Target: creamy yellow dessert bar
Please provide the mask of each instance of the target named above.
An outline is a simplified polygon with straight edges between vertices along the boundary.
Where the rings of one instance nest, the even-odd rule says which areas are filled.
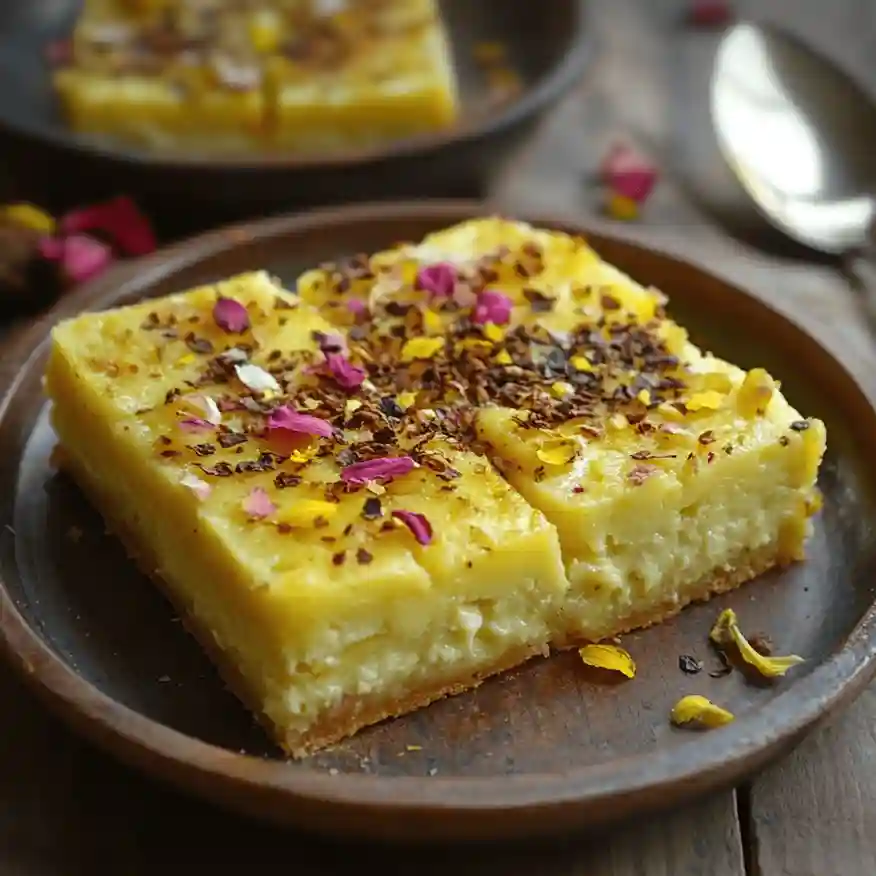
[[[156,301],[76,318],[55,327],[46,384],[59,443],[59,462],[81,486],[148,575],[159,582],[233,687],[287,752],[298,756],[345,737],[368,724],[413,709],[548,650],[552,625],[567,587],[556,531],[478,455],[464,447],[453,422],[444,427],[403,393],[379,393],[366,377],[371,363],[351,355],[343,338],[314,310],[258,272]]]
[[[411,345],[435,335],[447,340],[431,363],[395,364],[388,379],[420,388],[420,404],[468,407],[476,439],[505,478],[558,529],[570,586],[555,629],[555,644],[604,638],[669,617],[688,603],[738,585],[773,566],[800,559],[818,498],[815,483],[826,440],[823,423],[798,413],[781,394],[779,384],[761,368],[745,371],[697,349],[665,312],[663,294],[643,287],[599,258],[584,240],[510,221],[489,218],[465,223],[394,250],[309,272],[299,280],[300,294],[338,325],[355,324],[368,337],[371,324],[401,323]]]
[[[387,251],[320,266],[300,276],[293,295],[259,272],[144,304],[74,318],[55,327],[46,384],[59,443],[59,458],[144,568],[166,591],[238,693],[291,755],[303,755],[391,715],[402,714],[556,646],[599,640],[665,619],[690,602],[736,586],[771,567],[800,559],[818,501],[816,480],[825,445],[825,426],[791,408],[774,379],[761,369],[744,370],[699,350],[665,311],[666,299],[605,263],[582,239],[490,217],[471,221]]]
[[[54,72],[54,83],[65,116],[76,131],[164,149],[228,152],[273,149],[308,151],[354,147],[447,127],[455,121],[458,109],[453,63],[435,0],[204,0],[192,4],[173,0],[87,0],[73,32],[71,57]]]

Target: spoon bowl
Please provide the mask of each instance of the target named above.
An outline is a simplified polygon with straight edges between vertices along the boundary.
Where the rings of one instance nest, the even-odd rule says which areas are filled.
[[[809,247],[835,256],[868,247],[876,208],[876,106],[862,89],[829,61],[793,37],[770,25],[743,23],[729,29],[717,50],[710,88],[711,117],[719,149],[737,179],[764,217],[788,236]]]

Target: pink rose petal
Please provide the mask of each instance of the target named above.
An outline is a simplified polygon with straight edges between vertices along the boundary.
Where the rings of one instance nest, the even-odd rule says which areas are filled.
[[[458,274],[456,269],[451,263],[439,262],[420,268],[416,278],[416,288],[426,292],[435,297],[448,297],[453,294]]]
[[[320,350],[324,355],[337,354],[345,355],[348,349],[346,342],[346,338],[342,335],[334,334],[318,333],[318,342]]]
[[[329,373],[343,389],[352,390],[361,386],[366,377],[365,371],[352,363],[341,354],[329,353],[326,357],[326,367]]]
[[[276,511],[277,507],[270,498],[267,492],[262,488],[257,487],[252,489],[244,500],[242,504],[243,509],[248,516],[253,519],[262,519],[268,517]]]
[[[268,417],[267,425],[269,430],[278,430],[286,432],[323,437],[332,437],[334,430],[328,421],[314,416],[297,412],[288,406],[281,406],[271,411]]]
[[[246,331],[250,326],[249,316],[245,306],[241,303],[232,298],[219,297],[214,305],[212,313],[214,321],[223,331],[230,333],[241,333]]]
[[[63,256],[64,250],[64,239],[57,237],[48,236],[40,238],[38,245],[40,255],[44,258],[53,261],[60,261]]]
[[[347,301],[347,308],[354,316],[361,316],[367,312],[367,306],[363,300],[354,298]]]
[[[396,510],[392,512],[392,517],[400,520],[411,532],[419,544],[424,545],[428,545],[432,542],[433,534],[431,525],[425,515],[415,512],[400,510]]]
[[[196,432],[214,429],[214,424],[207,420],[202,418],[193,417],[180,420],[178,425],[185,431]]]
[[[60,223],[61,232],[66,235],[87,231],[100,231],[107,235],[124,255],[137,256],[152,252],[156,247],[156,240],[149,222],[140,212],[132,200],[124,195],[108,201],[73,211],[65,216]]]
[[[415,463],[411,457],[404,456],[402,457],[384,457],[352,464],[345,467],[340,474],[341,480],[345,483],[353,485],[364,485],[371,481],[388,480],[409,473],[414,467]]]
[[[51,238],[44,238],[40,245],[40,250],[44,257],[59,262],[66,278],[72,283],[82,283],[102,272],[113,260],[112,251],[108,246],[90,236],[77,234],[52,242]]]
[[[513,306],[509,297],[502,293],[491,290],[486,290],[479,294],[473,313],[472,320],[476,325],[491,322],[497,325],[503,325],[509,322]]]
[[[655,165],[625,144],[615,144],[606,157],[602,165],[601,174],[604,182],[613,191],[641,204],[648,198],[658,179],[659,174]]]

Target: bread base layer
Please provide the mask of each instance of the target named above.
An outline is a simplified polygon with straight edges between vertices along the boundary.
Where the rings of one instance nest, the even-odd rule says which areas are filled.
[[[338,706],[322,715],[305,733],[291,732],[272,721],[262,710],[258,697],[237,667],[216,644],[211,630],[203,625],[177,597],[172,586],[156,571],[162,562],[129,526],[103,513],[112,503],[73,456],[57,445],[52,462],[73,479],[94,507],[100,511],[109,530],[120,539],[130,557],[144,574],[150,578],[173,606],[185,627],[205,651],[229,689],[259,720],[274,741],[292,758],[301,758],[339,742],[366,727],[419,709],[439,699],[473,689],[489,677],[519,666],[533,657],[547,654],[549,649],[541,645],[514,649],[493,665],[438,680],[431,686],[404,692],[380,693],[359,697],[347,696]],[[555,649],[571,648],[596,639],[605,639],[662,622],[677,614],[688,605],[736,588],[747,581],[782,563],[778,545],[771,544],[754,551],[743,551],[733,562],[711,573],[693,584],[676,587],[671,598],[643,612],[630,614],[599,635],[585,639],[572,636],[554,644]]]

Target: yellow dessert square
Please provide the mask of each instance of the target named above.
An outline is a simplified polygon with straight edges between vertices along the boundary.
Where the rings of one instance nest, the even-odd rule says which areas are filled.
[[[457,120],[458,106],[455,77],[449,45],[435,0],[381,0],[375,3],[358,3],[352,0],[327,3],[314,2],[303,15],[300,3],[287,3],[280,30],[283,35],[278,52],[268,59],[268,85],[273,114],[273,136],[278,146],[305,151],[367,146],[403,137],[447,128]]]
[[[266,105],[262,60],[248,37],[255,13],[243,7],[218,0],[197,4],[124,2],[120,0],[88,0],[74,28],[72,62],[54,72],[54,84],[70,127],[83,133],[109,136],[140,145],[167,148],[203,148],[212,151],[247,149],[262,144],[265,135]]]
[[[567,587],[556,530],[499,476],[484,457],[467,448],[455,428],[440,428],[439,413],[420,407],[403,391],[382,394],[363,372],[380,379],[378,363],[362,360],[317,312],[258,272],[155,301],[75,318],[55,327],[46,383],[63,466],[75,478],[147,573],[160,582],[235,689],[287,751],[297,756],[342,738],[361,727],[478,683],[480,679],[545,651]]]
[[[382,335],[387,358],[399,358],[406,343],[428,349],[434,339],[445,339],[426,369],[420,359],[392,370],[391,381],[418,388],[421,402],[437,408],[469,405],[474,433],[506,480],[557,527],[570,584],[556,627],[555,643],[602,638],[667,617],[689,602],[738,585],[772,566],[802,558],[810,517],[818,503],[815,482],[826,441],[822,422],[805,418],[783,398],[778,383],[760,368],[747,372],[697,349],[664,311],[664,295],[643,287],[603,260],[581,239],[508,220],[488,219],[463,223],[392,250],[307,272],[298,281],[300,295],[338,325],[357,325],[364,336]]]

